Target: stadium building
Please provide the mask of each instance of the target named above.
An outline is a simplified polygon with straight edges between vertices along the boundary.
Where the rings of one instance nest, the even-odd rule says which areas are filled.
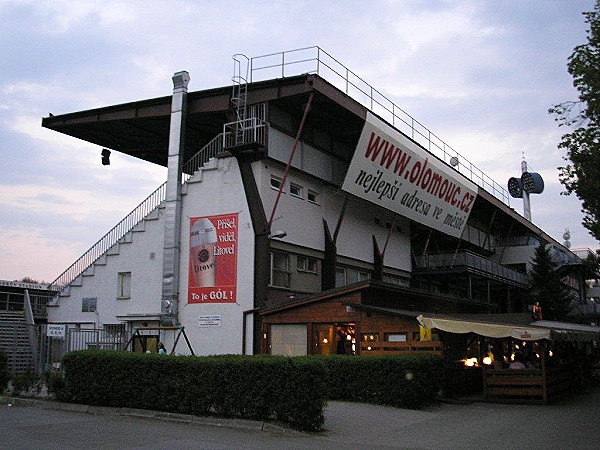
[[[441,350],[438,342],[426,343],[415,317],[422,313],[469,314],[526,313],[527,274],[535,248],[541,243],[550,247],[576,302],[584,299],[581,259],[511,207],[509,193],[394,103],[318,47],[248,59],[235,55],[233,83],[217,88],[188,92],[189,73],[175,73],[173,95],[43,118],[43,127],[98,145],[103,164],[110,165],[110,153],[116,151],[168,168],[167,180],[52,283],[61,291],[48,306],[48,322],[72,329],[101,329],[135,336],[131,349],[152,351],[160,340],[174,353],[215,354],[273,354],[388,353]]]

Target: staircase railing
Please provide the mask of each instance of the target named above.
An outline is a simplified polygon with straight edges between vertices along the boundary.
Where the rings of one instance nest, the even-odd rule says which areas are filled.
[[[182,171],[182,183],[184,183],[201,167],[209,160],[225,150],[226,148],[250,143],[256,143],[264,145],[266,140],[265,105],[262,104],[248,106],[247,113],[249,117],[244,119],[239,119],[234,122],[227,123],[223,125],[223,132],[218,135],[210,141],[198,152],[184,164]]]
[[[184,183],[201,167],[211,158],[222,152],[224,147],[224,134],[221,133],[207,143],[204,147],[185,163],[182,169],[182,183]]]
[[[152,193],[131,212],[97,242],[68,268],[51,283],[52,286],[64,287],[70,283],[124,236],[148,214],[153,210],[165,199],[166,189],[166,181]]]

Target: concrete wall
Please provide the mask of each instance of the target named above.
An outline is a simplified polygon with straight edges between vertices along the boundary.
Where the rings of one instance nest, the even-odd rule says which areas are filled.
[[[81,286],[78,279],[70,286],[70,296],[60,298],[58,307],[48,307],[48,321],[63,323],[94,323],[96,327],[102,327],[106,324],[122,323],[115,317],[133,314],[160,314],[160,301],[164,221],[160,209],[152,213],[158,218],[144,221],[144,231],[131,232],[117,245],[80,276]],[[118,272],[131,272],[131,294],[129,299],[117,299]],[[95,297],[97,301],[97,312],[82,312],[82,298]]]
[[[315,178],[292,169],[289,173],[275,213],[272,230],[283,230],[288,234],[282,241],[318,251],[324,251],[323,217],[327,222],[331,233],[335,231],[344,204],[344,195],[332,185],[320,182]],[[338,255],[373,264],[373,255],[372,234],[376,237],[380,250],[384,247],[388,234],[386,223],[394,222],[394,215],[365,201],[352,197],[347,207],[337,241]],[[384,265],[409,272],[411,268],[410,249],[410,224],[407,219],[397,216],[385,255]],[[278,191],[270,186],[271,174],[282,179],[284,167],[273,161],[261,161],[253,166],[267,215],[270,216]],[[290,195],[290,182],[303,187],[304,198],[298,198]],[[318,194],[318,203],[311,203],[306,196],[309,189]],[[375,223],[375,218],[379,219],[379,224]]]
[[[237,160],[232,157],[213,159],[196,175],[188,183],[182,209],[180,294],[179,316],[180,322],[184,327],[196,354],[227,354],[242,353],[243,319],[243,312],[254,308],[254,233]],[[235,303],[193,303],[188,303],[188,281],[190,226],[189,218],[220,215],[238,213],[237,272],[237,298]],[[219,326],[200,327],[199,320],[208,316],[220,316]]]

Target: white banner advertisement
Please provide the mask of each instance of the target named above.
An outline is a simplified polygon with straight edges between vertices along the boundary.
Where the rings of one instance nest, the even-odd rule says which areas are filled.
[[[368,113],[366,122],[342,187],[343,190],[408,218],[455,237],[460,237],[466,224],[477,194],[477,186],[467,179],[459,178],[459,174],[406,137],[370,113]]]

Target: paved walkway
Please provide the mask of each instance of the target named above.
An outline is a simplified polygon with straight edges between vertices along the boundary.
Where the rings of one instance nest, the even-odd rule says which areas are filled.
[[[585,449],[600,448],[600,389],[596,388],[586,394],[571,397],[550,405],[515,405],[475,402],[467,404],[440,404],[418,411],[344,402],[330,402],[326,410],[325,431],[313,434],[301,433],[261,422],[241,420],[205,418],[140,410],[89,407],[37,400],[16,399],[13,406],[8,406],[6,397],[0,407],[0,449],[7,449],[129,449],[253,449],[310,448],[377,449],[391,448],[414,449],[561,449],[572,448]]]

